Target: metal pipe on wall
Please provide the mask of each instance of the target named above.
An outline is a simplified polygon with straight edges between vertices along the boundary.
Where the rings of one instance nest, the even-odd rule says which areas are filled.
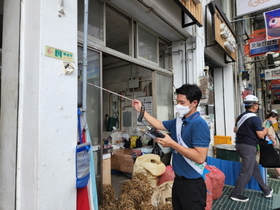
[[[83,31],[84,29],[83,40],[83,74],[82,72],[83,78],[83,86],[82,99],[83,117],[85,122],[86,122],[86,118],[87,100],[87,44],[88,26],[88,0],[84,0],[84,26]]]
[[[242,30],[244,22],[242,21],[243,22],[238,21],[237,23],[236,21],[236,28],[237,44],[239,45],[238,50],[238,70],[239,72],[243,70],[244,68],[244,56],[243,41],[244,41],[242,37],[243,35]],[[244,110],[243,104],[242,93],[247,86],[247,82],[242,80],[242,74],[239,73],[238,75],[239,77],[239,82],[240,90],[239,88],[240,94],[239,98],[237,98],[237,103],[240,102],[239,105],[240,103],[241,112],[245,111]],[[235,113],[238,115],[241,113]]]
[[[82,79],[83,84],[82,101],[82,115],[84,119],[85,125],[87,130],[87,134],[90,135],[88,131],[86,115],[87,105],[87,63],[88,65],[87,58],[87,50],[88,44],[87,40],[88,36],[88,4],[89,0],[84,0],[84,24],[83,31],[84,29],[83,40],[83,69],[82,73],[83,77]],[[92,196],[89,200],[89,205],[94,209],[98,209],[98,198],[97,193],[98,195],[97,188],[96,177],[92,177],[95,176],[95,172],[93,159],[93,155],[91,152],[90,159],[90,170],[93,175],[90,179],[91,185],[91,189],[89,190],[93,191],[89,194]],[[102,178],[102,170],[100,173],[101,181],[98,186],[101,186]],[[101,149],[100,156],[101,156],[103,152]],[[102,168],[102,161],[101,164],[100,168]]]
[[[185,65],[183,71],[184,72],[183,75],[183,81],[182,85],[183,84],[187,83],[189,77],[185,75],[188,75],[188,61],[187,57],[188,59],[187,50],[187,43],[184,43],[184,53],[185,51],[184,55],[185,59],[184,58],[185,62]]]

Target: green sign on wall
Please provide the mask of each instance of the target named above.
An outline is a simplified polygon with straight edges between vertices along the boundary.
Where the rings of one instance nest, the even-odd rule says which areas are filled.
[[[63,60],[65,61],[74,62],[74,54],[70,52],[59,49],[53,47],[47,46],[45,44],[45,48],[44,55],[50,57]]]

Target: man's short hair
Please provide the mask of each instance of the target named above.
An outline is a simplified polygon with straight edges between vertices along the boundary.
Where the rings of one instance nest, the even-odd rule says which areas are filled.
[[[179,88],[177,88],[175,93],[177,94],[181,94],[186,95],[186,97],[190,102],[194,102],[192,101],[197,100],[199,105],[200,100],[202,96],[202,93],[200,89],[197,85],[193,84],[185,84],[183,85]]]

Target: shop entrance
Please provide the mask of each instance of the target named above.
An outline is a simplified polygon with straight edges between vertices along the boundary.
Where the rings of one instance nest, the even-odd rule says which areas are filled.
[[[232,67],[229,65],[223,66],[215,61],[213,57],[205,54],[205,60],[206,72],[208,72],[208,77],[207,75],[209,81],[208,86],[209,91],[208,109],[208,113],[209,117],[214,124],[214,135],[225,136],[230,136],[234,138],[233,128],[235,123],[231,120],[234,116],[234,107],[232,101],[234,97],[233,86],[234,88],[233,80]]]
[[[104,162],[105,153],[110,153],[107,149],[106,144],[104,140],[111,137],[114,129],[128,135],[128,137],[140,134],[133,130],[137,127],[144,127],[142,123],[137,123],[137,112],[131,106],[131,101],[95,87],[89,84],[93,84],[131,99],[137,98],[147,103],[146,110],[159,119],[165,120],[173,117],[172,106],[173,108],[172,99],[173,92],[172,83],[172,76],[170,75],[155,71],[103,52],[99,52],[88,48],[87,64],[87,82],[88,82],[86,98],[87,98],[87,122],[95,154],[97,188],[99,192],[99,198],[103,197],[100,194],[103,183],[111,183],[111,165],[107,166]],[[79,45],[78,50],[79,62],[79,76],[83,67],[82,63],[83,57],[83,49]],[[145,136],[142,142],[149,141],[148,137]],[[78,98],[80,99],[81,92],[79,90]],[[109,141],[110,144],[115,144],[116,142]],[[114,121],[110,122],[113,117]]]
[[[211,123],[211,130],[213,133],[213,135],[216,135],[215,122],[215,97],[214,78],[214,68],[216,68],[219,66],[218,65],[214,63],[211,59],[206,56],[205,55],[205,59],[204,76],[202,78],[205,82],[202,88],[204,99],[202,99],[202,102],[204,102],[205,112],[206,116],[208,116]]]

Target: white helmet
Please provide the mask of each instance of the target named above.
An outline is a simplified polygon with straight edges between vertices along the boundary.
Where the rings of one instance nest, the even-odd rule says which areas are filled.
[[[255,103],[259,103],[259,100],[256,96],[252,95],[247,95],[244,99],[244,101],[243,101],[246,107],[246,105],[251,105]]]
[[[278,116],[279,114],[279,112],[275,109],[271,110],[271,112],[273,112],[277,114]]]

